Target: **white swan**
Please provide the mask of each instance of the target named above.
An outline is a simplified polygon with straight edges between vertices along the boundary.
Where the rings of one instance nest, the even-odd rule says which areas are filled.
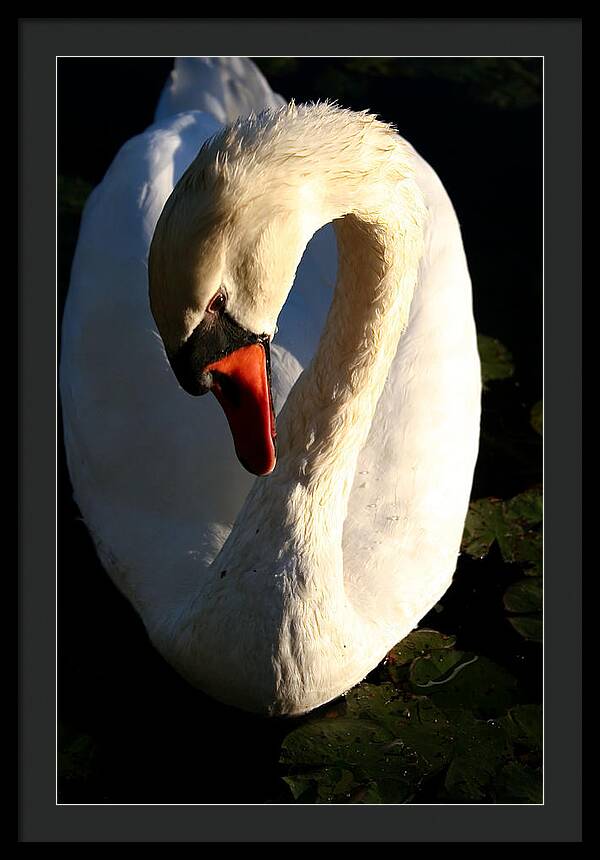
[[[61,388],[66,450],[75,496],[107,571],[139,612],[156,647],[185,678],[219,700],[247,710],[272,714],[300,714],[331,700],[361,680],[423,617],[448,588],[455,568],[478,448],[480,379],[469,277],[456,216],[436,173],[392,129],[366,113],[357,114],[327,104],[282,107],[250,61],[188,59],[180,61],[161,101],[159,122],[124,146],[85,208],[63,325]],[[207,112],[206,74],[216,69],[229,94],[244,91],[244,109],[271,107],[224,130]],[[191,398],[176,381],[198,394],[212,385],[226,410],[240,458],[258,474],[272,471],[276,455],[265,356],[278,324],[271,354],[273,403],[277,418],[277,462],[269,477],[253,478],[238,462],[224,415],[215,397]],[[333,298],[331,227],[319,233],[307,250],[286,303],[305,246],[320,227],[334,221],[340,264]],[[205,109],[168,115],[171,105],[183,111],[185,92]],[[221,98],[222,118],[231,120],[236,104]]]

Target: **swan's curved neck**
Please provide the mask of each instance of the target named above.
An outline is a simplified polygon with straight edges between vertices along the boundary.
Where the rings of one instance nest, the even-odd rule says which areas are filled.
[[[303,113],[290,111],[265,129],[243,126],[228,133],[228,152],[242,153],[229,164],[227,187],[247,221],[257,225],[266,212],[280,206],[264,234],[272,252],[255,254],[259,263],[274,262],[277,275],[266,284],[282,307],[304,248],[317,228],[333,221],[338,237],[338,278],[331,307],[314,360],[297,381],[278,417],[279,460],[273,474],[255,481],[225,542],[185,609],[177,636],[178,662],[193,667],[192,656],[201,654],[206,689],[213,687],[228,700],[233,697],[229,685],[246,689],[239,665],[258,666],[250,695],[253,701],[277,700],[285,712],[329,699],[364,675],[367,665],[374,665],[395,635],[385,613],[362,613],[344,579],[343,530],[358,457],[364,445],[400,339],[407,324],[423,251],[425,208],[420,189],[412,177],[412,152],[390,128],[366,116],[312,106]],[[235,625],[235,644],[215,653],[214,641],[226,642],[231,632],[224,619]],[[243,197],[258,186],[258,177],[268,194]],[[262,272],[268,280],[272,268],[265,266]]]
[[[299,199],[305,201],[305,211],[297,212],[297,223],[308,225],[306,242],[316,229],[333,220],[338,238],[338,276],[334,297],[316,355],[291,391],[278,419],[278,465],[272,475],[255,483],[217,562],[254,558],[258,569],[261,550],[255,538],[256,527],[271,519],[277,523],[278,540],[287,533],[278,548],[281,565],[291,558],[297,580],[320,580],[320,590],[325,588],[319,569],[343,588],[342,532],[358,456],[364,445],[401,336],[406,326],[422,254],[425,209],[421,192],[412,177],[411,155],[403,142],[388,127],[378,124],[365,127],[345,146],[343,164],[335,163],[336,146],[324,147],[311,169],[305,157],[287,166],[287,182],[294,181],[293,168],[297,169],[296,185],[304,190]]]
[[[357,208],[335,222],[338,244],[338,279],[332,304],[316,356],[291,393],[280,417],[280,474],[306,484],[320,505],[328,504],[345,505],[349,494],[359,452],[364,444],[400,338],[406,326],[417,277],[422,245],[421,202],[416,188],[412,186],[403,199],[374,212]],[[395,190],[389,187],[389,196],[393,201]]]

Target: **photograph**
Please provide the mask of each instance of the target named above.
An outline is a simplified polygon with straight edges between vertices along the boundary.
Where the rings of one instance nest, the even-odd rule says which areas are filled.
[[[57,805],[540,805],[544,804],[544,351],[544,57],[533,56],[56,56],[57,351]]]

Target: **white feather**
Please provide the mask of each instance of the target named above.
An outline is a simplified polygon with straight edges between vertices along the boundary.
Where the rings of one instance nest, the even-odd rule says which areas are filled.
[[[432,169],[388,127],[366,114],[354,114],[329,105],[282,108],[249,61],[221,60],[210,68],[218,83],[206,90],[206,59],[185,58],[162,96],[155,125],[124,146],[85,208],[64,318],[60,382],[67,454],[76,499],[109,574],[138,610],[156,646],[182,675],[218,699],[249,710],[275,714],[305,712],[337,696],[360,680],[417,624],[448,588],[455,568],[478,448],[480,382],[470,283],[457,220],[446,192]],[[238,216],[227,243],[234,318],[256,332],[279,327],[272,350],[273,389],[282,453],[274,475],[255,480],[238,464],[224,415],[213,397],[191,398],[180,389],[169,366],[148,302],[148,250],[159,216],[175,185],[225,118],[270,107],[205,147],[191,171],[209,168],[225,179],[218,203]],[[336,247],[331,220],[337,223],[341,272],[334,300]],[[253,104],[230,95],[252,90]],[[210,104],[212,115],[185,107]],[[230,263],[244,261],[245,280]],[[218,192],[207,186],[210,206]]]

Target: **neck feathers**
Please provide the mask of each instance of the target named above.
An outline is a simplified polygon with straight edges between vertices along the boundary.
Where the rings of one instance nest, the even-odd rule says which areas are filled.
[[[267,126],[262,126],[260,116],[250,129],[246,128],[238,149],[246,177],[251,170],[268,171],[263,187],[282,203],[288,194],[296,195],[286,205],[295,207],[306,233],[302,238],[300,255],[313,233],[324,224],[334,220],[338,241],[338,278],[333,301],[315,359],[291,392],[279,419],[279,478],[310,486],[321,507],[339,503],[345,509],[359,452],[366,441],[376,407],[408,317],[421,259],[426,212],[421,193],[412,176],[411,151],[391,128],[367,114],[357,114],[326,105],[289,107],[270,118]],[[228,162],[231,180],[243,167],[233,159]],[[234,128],[229,133],[229,143],[241,132]]]
[[[374,215],[390,204],[390,185],[409,180],[412,172],[410,149],[391,127],[367,112],[356,113],[325,102],[298,106],[292,103],[275,111],[271,110],[239,120],[208,141],[188,169],[182,181],[182,190],[189,186],[198,187],[210,192],[211,205],[224,213],[239,214],[247,227],[246,212],[251,208],[254,223],[258,225],[272,219],[273,214],[296,212],[298,208],[310,209],[319,226],[358,208]]]
[[[262,234],[272,247],[263,249],[262,258],[278,258],[280,267],[271,287],[271,298],[283,306],[303,252],[314,232],[328,222],[335,222],[339,254],[338,279],[332,306],[315,359],[290,394],[279,420],[280,460],[276,475],[320,488],[318,494],[332,495],[346,505],[357,456],[364,443],[400,337],[406,325],[418,273],[426,213],[421,193],[413,178],[412,151],[393,129],[366,112],[355,113],[324,102],[312,105],[292,105],[238,121],[208,142],[182,180],[183,187],[200,187],[231,223],[244,226],[239,231],[252,249],[261,248]],[[281,247],[286,249],[286,272],[281,265]]]

